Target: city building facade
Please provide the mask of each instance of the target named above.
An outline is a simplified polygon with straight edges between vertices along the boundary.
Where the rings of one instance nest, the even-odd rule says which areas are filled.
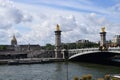
[[[83,43],[89,43],[91,41],[83,39],[82,39],[77,41],[76,40],[76,44]]]
[[[115,35],[112,40],[112,42],[111,46],[115,47],[120,46],[120,35]]]

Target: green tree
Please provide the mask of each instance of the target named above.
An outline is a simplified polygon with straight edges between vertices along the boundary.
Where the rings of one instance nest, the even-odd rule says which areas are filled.
[[[54,50],[54,45],[52,45],[48,43],[47,45],[46,43],[45,49],[48,50]]]
[[[7,49],[5,45],[0,45],[0,50],[6,50]]]

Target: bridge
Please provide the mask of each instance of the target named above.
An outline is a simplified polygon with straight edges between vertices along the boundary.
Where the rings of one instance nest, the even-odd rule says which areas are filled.
[[[89,61],[93,61],[91,62],[99,61],[110,60],[114,57],[120,55],[120,47],[111,47],[113,48],[108,48],[108,50],[104,51],[100,51],[99,48],[91,48],[77,49],[72,49],[68,50],[69,56],[69,60],[74,60]]]
[[[108,61],[108,63],[111,59],[112,61],[115,56],[119,56],[120,58],[120,47],[116,47],[114,48],[108,47],[111,45],[107,43],[106,38],[106,34],[105,27],[103,27],[101,28],[100,37],[101,37],[100,42],[100,46],[97,48],[93,48],[77,49],[69,49],[68,51],[63,49],[62,51],[61,48],[61,34],[62,30],[61,32],[60,27],[57,23],[55,34],[55,58],[57,59],[61,59],[59,58],[63,59],[67,59],[75,61],[75,60],[84,61],[91,62],[89,61],[96,62],[104,62]],[[67,49],[67,45],[65,48]]]

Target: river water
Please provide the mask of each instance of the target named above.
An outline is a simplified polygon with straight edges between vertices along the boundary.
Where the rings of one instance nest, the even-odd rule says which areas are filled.
[[[0,80],[67,80],[67,74],[68,74],[68,80],[74,80],[72,79],[76,76],[80,77],[85,74],[92,74],[93,76],[93,78],[97,78],[102,77],[106,74],[116,74],[120,73],[120,69],[119,67],[111,66],[101,65],[97,64],[93,64],[77,62],[69,62],[68,64],[68,68],[67,67],[67,63],[63,62],[55,62],[57,63],[52,63],[38,64],[22,65],[0,65]],[[67,69],[68,69],[68,73],[67,73]]]

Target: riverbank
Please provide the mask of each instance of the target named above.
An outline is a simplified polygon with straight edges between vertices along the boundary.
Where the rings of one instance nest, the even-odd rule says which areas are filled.
[[[26,64],[37,64],[44,63],[57,62],[62,62],[66,60],[62,59],[50,58],[49,58],[26,58],[22,59],[8,59],[0,60],[0,64],[3,65],[13,65]]]
[[[64,62],[67,60],[59,58],[58,59],[54,58],[24,58],[22,59],[6,59],[0,60],[0,65],[15,65],[28,64],[42,64],[47,63],[60,62]],[[104,61],[98,62],[100,61],[96,62],[92,62],[82,61],[69,61],[72,62],[81,62],[95,64],[99,64],[113,66],[120,66],[120,62],[114,61]]]

